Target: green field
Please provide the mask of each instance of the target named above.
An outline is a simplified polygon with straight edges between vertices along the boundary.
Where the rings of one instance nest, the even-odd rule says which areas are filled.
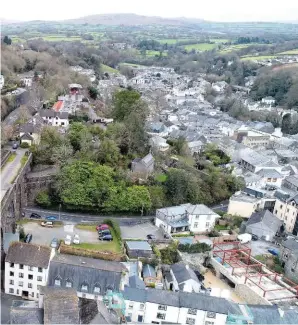
[[[272,55],[265,55],[263,56],[246,56],[241,58],[242,61],[257,60],[263,60],[276,58],[276,56]]]
[[[176,39],[157,39],[155,40],[162,44],[176,44],[178,42],[193,41],[193,39],[178,38]]]
[[[293,50],[285,51],[277,54],[280,55],[298,55],[298,49],[291,49]]]
[[[112,73],[119,73],[119,72],[118,70],[106,65],[102,64],[101,65],[101,69],[103,72]]]
[[[146,50],[146,57],[154,56],[158,56],[160,55],[160,51],[150,50]],[[162,54],[162,56],[167,56],[167,52],[165,51],[163,51]],[[139,56],[143,56],[141,52],[139,50]]]
[[[194,49],[194,50],[201,51],[209,51],[215,48],[217,48],[217,44],[204,43],[200,43],[198,44],[194,44],[186,45],[184,46],[185,50],[190,51]]]
[[[219,52],[222,53],[228,53],[239,50],[246,48],[254,44],[238,44],[236,45],[232,45],[224,48]]]
[[[232,41],[228,39],[210,39],[211,42],[218,43],[226,43]]]
[[[143,65],[130,63],[122,62],[124,63],[120,63],[120,65],[134,67],[143,67]]]

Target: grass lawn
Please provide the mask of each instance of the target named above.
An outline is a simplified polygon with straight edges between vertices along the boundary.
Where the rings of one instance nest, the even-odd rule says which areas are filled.
[[[28,159],[28,157],[29,156],[25,155],[21,158],[21,166],[23,167],[26,163]]]
[[[155,40],[162,44],[176,44],[178,42],[193,41],[193,39],[189,39],[180,38],[176,39],[157,39]]]
[[[280,55],[298,55],[298,49],[291,49],[293,50],[285,51],[277,54]]]
[[[250,44],[242,44],[232,45],[222,49],[220,52],[221,53],[228,53],[239,50],[245,48],[250,47],[248,46],[256,45],[252,43]]]
[[[159,56],[160,55],[160,51],[150,50],[146,50],[146,56],[157,56],[155,55]],[[162,56],[167,56],[167,52],[165,51],[163,51],[162,54]],[[140,51],[139,54],[141,56],[143,56]]]
[[[23,225],[29,223],[34,223],[41,224],[42,221],[40,220],[27,218],[23,218],[16,222],[19,225]],[[63,223],[62,221],[55,221],[54,223],[53,221],[53,226],[56,228],[60,227],[64,224]]]
[[[272,55],[265,55],[263,56],[246,56],[241,58],[242,61],[255,60],[263,60],[276,58],[276,56]]]
[[[77,224],[75,227],[75,228],[88,231],[97,232],[96,228],[96,224]]]
[[[118,70],[106,65],[102,64],[101,63],[101,68],[103,72],[112,73],[119,73],[119,72]]]
[[[217,44],[204,43],[201,43],[197,44],[192,44],[186,45],[184,46],[185,50],[190,51],[194,49],[194,50],[203,51],[208,51],[213,49],[217,47]]]
[[[7,162],[11,162],[15,159],[16,155],[16,154],[14,151],[9,157],[7,160]]]
[[[36,37],[30,38],[32,39],[41,38],[45,40],[46,41],[80,41],[83,39],[79,36],[74,36],[68,37],[65,35],[57,34],[53,34],[51,35],[41,35]]]
[[[220,39],[210,39],[211,42],[218,43],[226,43],[231,41],[228,39],[222,39],[218,38]]]
[[[128,66],[135,67],[142,67],[143,65],[130,63],[123,62],[125,63],[120,63],[120,65]]]
[[[167,178],[167,175],[166,175],[162,173],[160,174],[159,174],[155,176],[155,180],[158,180],[156,181],[163,183],[161,182],[165,182]]]
[[[229,229],[228,228],[228,226],[220,225],[215,225],[214,229],[218,231],[225,230]]]

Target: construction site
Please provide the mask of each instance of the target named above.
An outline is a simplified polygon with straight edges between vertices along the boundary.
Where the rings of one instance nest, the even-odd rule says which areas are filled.
[[[233,288],[235,288],[235,292],[248,303],[255,304],[266,304],[271,305],[285,302],[298,303],[298,285],[290,280],[284,277],[284,275],[271,271],[263,264],[251,256],[251,248],[237,241],[235,242],[214,243],[213,249],[211,263],[215,270],[217,276],[224,280]]]

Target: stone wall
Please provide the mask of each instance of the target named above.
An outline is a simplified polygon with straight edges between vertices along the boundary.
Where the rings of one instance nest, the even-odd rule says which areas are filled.
[[[235,293],[241,298],[249,304],[271,305],[272,305],[269,301],[262,297],[248,286],[249,285],[243,284],[237,284],[235,288]]]

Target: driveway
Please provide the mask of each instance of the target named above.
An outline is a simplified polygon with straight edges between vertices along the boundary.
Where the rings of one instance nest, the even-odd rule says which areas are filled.
[[[252,252],[252,256],[260,255],[269,254],[268,249],[273,248],[278,250],[279,252],[279,247],[273,243],[260,240],[256,240],[258,241],[252,241],[246,245],[249,246],[251,248]]]
[[[32,243],[44,245],[50,245],[53,238],[64,239],[69,233],[72,237],[76,234],[78,234],[81,242],[90,243],[99,243],[98,236],[96,232],[88,231],[75,228],[75,225],[71,224],[66,224],[60,227],[54,228],[47,228],[41,227],[39,223],[31,222],[33,223],[27,223],[23,225],[26,234],[29,233],[33,234]]]
[[[164,239],[162,230],[151,223],[149,222],[145,222],[147,223],[124,225],[123,223],[120,225],[121,233],[123,239],[142,239],[147,240],[147,235],[150,234],[155,235],[157,239]]]

